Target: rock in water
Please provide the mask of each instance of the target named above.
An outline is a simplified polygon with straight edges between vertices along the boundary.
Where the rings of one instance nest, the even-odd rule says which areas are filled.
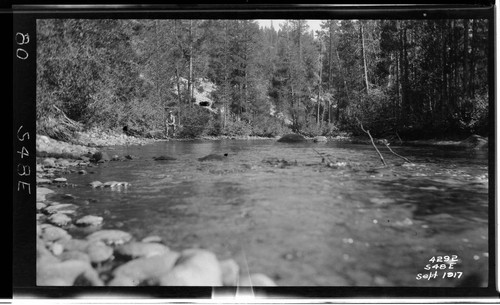
[[[90,186],[94,188],[101,187],[103,186],[103,183],[99,181],[94,181],[88,184],[90,185]]]
[[[46,195],[54,193],[54,191],[50,190],[51,189],[41,187],[37,187],[36,190],[37,196],[36,200],[39,201],[45,201],[46,199]]]
[[[81,218],[76,221],[76,224],[82,226],[97,226],[101,224],[102,224],[103,218],[98,216],[88,215]]]
[[[167,253],[169,250],[169,248],[161,244],[157,243],[133,242],[130,242],[116,248],[116,253],[123,256],[128,257],[134,258],[145,257],[149,257],[157,255],[161,255]]]
[[[179,257],[179,254],[170,250],[168,253],[162,255],[158,255],[146,258],[141,258],[130,261],[116,268],[113,272],[114,278],[107,284],[110,286],[136,286],[148,280],[149,284],[156,284],[161,276],[163,276],[170,271]]]
[[[303,142],[307,141],[302,135],[296,134],[286,134],[279,139],[278,142],[291,143]]]
[[[222,274],[222,280],[224,285],[227,286],[237,286],[238,282],[239,272],[239,267],[236,262],[232,259],[228,259],[228,260],[221,261],[219,262]]]
[[[105,161],[109,161],[110,159],[109,155],[106,152],[102,152],[98,151],[92,155],[92,159],[94,162]]]
[[[172,161],[177,159],[169,156],[157,156],[159,157],[154,157],[152,158],[156,161]]]
[[[70,286],[74,285],[76,280],[80,278],[84,279],[89,284],[92,286],[103,286],[103,283],[98,274],[89,263],[81,260],[69,260],[61,262],[49,262],[37,263],[37,274],[36,278],[38,286]]]
[[[63,240],[69,240],[71,239],[71,235],[69,235],[67,231],[61,228],[50,225],[47,225],[41,229],[41,237],[44,241],[51,242]]]
[[[96,243],[91,243],[85,250],[85,252],[89,257],[92,263],[100,263],[106,261],[112,257],[113,253],[113,249],[110,247],[101,242],[94,242]]]
[[[462,145],[469,147],[476,148],[476,149],[486,147],[488,146],[488,139],[480,136],[478,135],[473,135],[462,141],[461,142]]]
[[[93,241],[102,241],[106,243],[107,244],[113,245],[117,245],[125,243],[131,240],[132,236],[128,233],[123,231],[117,230],[102,230],[93,233],[87,236],[86,239],[92,242]]]
[[[70,222],[71,224],[71,218],[66,215],[67,214],[59,213],[54,213],[56,214],[52,214],[48,219],[49,222],[60,227],[68,225]]]
[[[182,252],[182,256],[179,258],[174,267],[170,272],[160,278],[159,286],[222,286],[222,274],[220,266],[215,254],[206,250],[198,249],[189,249]]]
[[[224,161],[228,155],[226,152],[224,155],[210,154],[201,158],[198,159],[198,160],[203,162],[204,161]]]

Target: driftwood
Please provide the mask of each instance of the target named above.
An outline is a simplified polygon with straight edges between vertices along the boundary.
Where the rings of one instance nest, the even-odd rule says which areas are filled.
[[[54,105],[48,109],[48,110],[43,117],[38,119],[37,124],[37,133],[44,134],[54,139],[58,140],[71,142],[74,141],[74,133],[77,131],[81,131],[84,125],[67,117],[66,115],[61,109]]]
[[[370,133],[369,130],[365,130],[362,123],[359,119],[357,119],[358,123],[359,123],[361,128],[369,137],[371,141],[372,146],[373,146],[380,158],[385,167],[387,165],[382,155],[376,146],[374,142],[373,138]]]
[[[314,151],[320,156],[322,157],[322,161],[324,161],[325,157],[326,157],[327,160],[331,163],[333,163],[333,161],[331,161],[327,156],[322,156],[324,155],[322,154],[315,149],[313,148],[312,147],[313,151]]]
[[[389,145],[391,144],[386,141],[384,143],[385,145],[391,152],[392,153],[398,157],[403,159],[404,160],[409,163],[413,163],[410,160],[405,157],[402,156],[396,153],[391,149]]]

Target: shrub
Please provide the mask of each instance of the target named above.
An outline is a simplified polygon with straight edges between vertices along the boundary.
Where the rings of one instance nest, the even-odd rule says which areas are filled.
[[[233,118],[229,118],[231,119],[226,120],[226,125],[222,130],[222,135],[229,136],[248,136],[251,134],[252,128],[250,124],[245,121],[241,120],[237,120]]]
[[[258,119],[253,122],[252,132],[251,135],[265,137],[274,137],[285,134],[290,132],[290,129],[284,125],[281,121],[274,117],[270,116],[264,117]]]
[[[178,137],[183,138],[195,138],[201,136],[207,128],[211,117],[210,112],[202,107],[190,105],[186,105],[188,106],[181,107],[181,111],[182,115],[181,122],[182,127],[178,130]]]
[[[331,123],[330,124],[324,123],[320,126],[315,122],[310,122],[309,124],[305,124],[299,132],[305,136],[311,137],[320,136],[334,136],[338,135],[339,131],[338,127],[335,124]]]

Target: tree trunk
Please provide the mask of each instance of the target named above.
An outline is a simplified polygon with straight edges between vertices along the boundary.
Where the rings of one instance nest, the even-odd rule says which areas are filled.
[[[462,91],[464,96],[471,97],[470,94],[469,86],[468,82],[470,77],[469,74],[468,56],[469,42],[469,19],[464,19],[464,40],[463,61],[463,84],[462,82],[463,91]]]
[[[193,21],[191,18],[189,21],[189,65],[188,86],[188,92],[189,96],[188,103],[191,104],[192,102],[193,94],[192,90],[193,84]]]
[[[332,27],[333,23],[332,20],[329,20],[329,42],[328,63],[328,83],[327,85],[328,91],[331,95],[331,91],[332,79],[333,79],[332,75],[333,71],[332,64],[332,59],[333,53],[332,55],[333,41],[333,31]],[[327,121],[329,125],[331,122],[331,111],[330,98],[328,101],[328,119]]]
[[[469,93],[472,98],[474,98],[475,94],[475,84],[474,80],[475,74],[476,54],[475,56],[476,51],[477,37],[476,39],[477,33],[477,20],[473,19],[472,24],[472,32],[471,47],[470,64],[470,68],[469,89]]]
[[[319,61],[319,76],[318,85],[317,104],[317,125],[320,125],[320,122],[323,120],[320,120],[320,104],[321,92],[322,78],[322,74],[323,66],[322,57],[323,47],[320,48]]]
[[[366,93],[369,94],[369,85],[368,76],[366,59],[365,48],[363,33],[363,27],[361,19],[360,22],[360,34],[362,59],[363,61],[364,76],[366,91]]]
[[[163,100],[160,87],[159,84],[161,78],[159,68],[160,70],[160,55],[163,53],[160,51],[159,40],[159,31],[158,33],[159,25],[159,20],[155,20],[155,40],[156,52],[155,52],[157,56],[156,58],[155,73],[155,84],[158,101],[159,105],[162,105],[163,109],[162,114],[162,123],[163,129],[166,135],[167,130],[166,117],[166,100]]]

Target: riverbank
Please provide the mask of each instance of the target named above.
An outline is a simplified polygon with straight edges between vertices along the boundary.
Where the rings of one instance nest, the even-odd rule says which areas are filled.
[[[162,236],[147,236],[139,239],[124,231],[113,229],[106,229],[106,222],[111,221],[110,216],[103,211],[103,215],[86,215],[78,210],[81,205],[99,204],[96,199],[90,198],[81,199],[71,193],[71,188],[77,186],[65,177],[70,173],[85,175],[92,174],[95,168],[106,162],[127,162],[132,156],[113,156],[109,158],[95,147],[61,142],[42,136],[37,136],[37,199],[36,203],[37,241],[37,286],[137,286],[142,285],[159,286],[275,286],[274,282],[264,274],[240,275],[238,264],[232,259],[219,260],[215,253],[200,248],[172,249],[162,242]],[[125,181],[94,181],[85,187],[96,188],[111,192],[134,187]],[[108,145],[118,145],[124,140],[131,140],[120,136],[111,136],[107,135]],[[147,142],[139,140],[131,142],[141,145]],[[96,139],[90,139],[93,144]]]

